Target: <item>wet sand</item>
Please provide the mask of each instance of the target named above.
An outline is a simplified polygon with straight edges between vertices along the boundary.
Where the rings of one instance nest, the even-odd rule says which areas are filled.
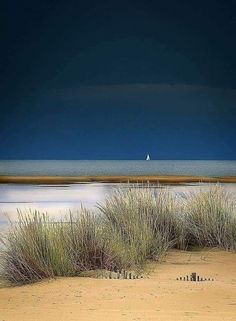
[[[0,320],[11,321],[37,321],[41,320],[56,321],[101,321],[105,320],[120,321],[174,321],[191,320],[226,321],[235,320],[236,312],[236,254],[217,250],[194,252],[171,251],[163,263],[154,265],[154,269],[149,278],[134,280],[116,280],[81,278],[60,278],[56,280],[46,281],[37,284],[12,288],[0,288]],[[177,281],[176,277],[185,275],[195,271],[201,276],[214,278],[214,281],[206,282],[191,282]]]
[[[135,183],[142,183],[149,182],[153,183],[170,184],[195,183],[200,183],[198,182],[207,183],[236,183],[236,176],[224,177],[217,177],[195,176],[185,176],[173,175],[169,176],[151,175],[146,176],[142,175],[140,176],[80,176],[76,177],[72,176],[0,176],[0,183],[31,184],[59,184],[82,183],[96,182],[105,183],[128,183],[126,182]]]

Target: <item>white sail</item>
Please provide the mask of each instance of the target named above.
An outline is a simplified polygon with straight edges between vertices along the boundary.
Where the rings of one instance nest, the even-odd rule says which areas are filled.
[[[150,155],[148,154],[147,153],[146,160],[150,160]]]

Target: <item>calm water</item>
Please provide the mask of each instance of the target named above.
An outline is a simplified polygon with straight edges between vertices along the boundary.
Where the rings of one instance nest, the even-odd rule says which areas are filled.
[[[55,161],[0,161],[0,175],[37,175],[68,176],[101,175],[150,175],[154,174],[159,175],[187,175],[220,176],[236,176],[236,161],[198,161],[172,160],[130,161],[82,161]]]
[[[17,216],[17,208],[24,211],[33,210],[38,210],[42,212],[48,212],[54,219],[59,219],[69,212],[69,210],[75,211],[77,209],[82,205],[86,207],[95,209],[98,202],[103,202],[106,196],[110,195],[116,187],[127,188],[127,185],[121,184],[87,183],[89,184],[50,185],[39,185],[7,184],[0,184],[0,225],[4,225],[6,222],[6,215],[10,216],[11,219],[15,220]],[[179,193],[196,190],[196,189],[208,187],[208,184],[184,184],[186,185],[170,186],[170,187],[175,193]],[[236,196],[236,184],[222,184],[225,188]],[[134,188],[138,188],[138,186],[134,184]],[[159,189],[160,185],[155,187]]]
[[[176,175],[194,175],[217,176],[236,176],[236,161],[154,161],[149,161],[0,161],[0,175],[59,175],[63,176],[96,175],[131,175],[138,174],[143,175],[147,174]],[[0,184],[0,223],[2,227],[6,221],[6,215],[8,215],[14,220],[17,216],[17,209],[24,210],[39,210],[42,212],[48,212],[52,217],[59,218],[71,210],[75,210],[82,205],[89,208],[94,208],[97,202],[103,202],[106,196],[110,194],[120,184],[113,184],[93,183],[91,184],[47,185],[2,184]],[[188,184],[180,186],[170,186],[176,193],[180,193],[199,188],[200,184]],[[225,187],[236,195],[236,184],[223,184]]]

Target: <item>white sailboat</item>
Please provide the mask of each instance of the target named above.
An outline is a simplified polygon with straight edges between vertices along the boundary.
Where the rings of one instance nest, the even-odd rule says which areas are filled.
[[[149,161],[150,160],[150,156],[151,155],[147,154],[146,159],[147,160]]]

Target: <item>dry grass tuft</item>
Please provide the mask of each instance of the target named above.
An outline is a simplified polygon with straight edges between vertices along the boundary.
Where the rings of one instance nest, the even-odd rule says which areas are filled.
[[[138,275],[144,272],[147,260],[160,260],[171,247],[184,249],[190,246],[218,247],[231,250],[236,250],[236,214],[235,201],[220,185],[213,185],[196,192],[178,196],[166,188],[159,189],[145,188],[132,188],[115,190],[113,194],[107,198],[103,204],[98,204],[98,212],[93,212],[82,208],[75,213],[71,213],[61,223],[50,220],[49,216],[38,212],[18,213],[18,223],[12,223],[8,231],[2,238],[3,247],[0,251],[0,277],[6,281],[15,284],[31,283],[46,278],[53,278],[57,276],[75,276],[84,275],[85,271],[105,270],[117,272],[122,270],[133,271]]]

